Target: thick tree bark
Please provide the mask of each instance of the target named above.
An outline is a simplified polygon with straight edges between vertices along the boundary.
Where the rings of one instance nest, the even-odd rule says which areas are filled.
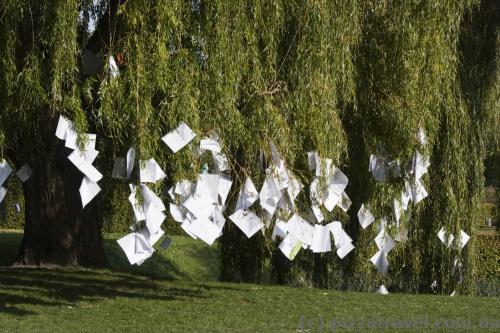
[[[103,247],[101,231],[102,220],[98,210],[98,196],[83,209],[80,197],[79,190],[83,175],[67,158],[71,150],[64,147],[64,141],[57,139],[54,134],[55,123],[58,119],[53,119],[45,130],[36,149],[30,149],[27,156],[34,175],[23,185],[25,198],[25,223],[24,234],[15,265],[45,266],[50,265],[77,265],[99,267],[107,265],[107,260]]]
[[[51,265],[79,265],[91,267],[99,267],[106,266],[108,262],[104,251],[101,232],[102,217],[98,210],[99,197],[94,198],[83,210],[79,190],[83,175],[67,158],[71,151],[64,147],[64,141],[57,139],[54,134],[58,119],[48,111],[40,116],[41,134],[36,136],[37,142],[25,142],[21,139],[17,140],[9,157],[18,167],[27,162],[33,170],[33,176],[24,184],[25,208],[25,225],[23,239],[14,265],[44,266]],[[85,47],[96,53],[107,52],[111,28],[116,29],[116,11],[123,0],[110,0],[106,11],[99,21],[95,32]]]

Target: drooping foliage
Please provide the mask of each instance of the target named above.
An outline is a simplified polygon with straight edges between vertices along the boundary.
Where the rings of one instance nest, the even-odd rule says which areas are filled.
[[[36,141],[42,118],[56,119],[60,113],[74,120],[79,134],[94,129],[105,143],[108,160],[123,154],[133,144],[142,160],[154,157],[168,173],[167,181],[155,189],[160,193],[180,179],[194,179],[206,160],[192,151],[199,139],[215,130],[230,161],[234,183],[228,208],[230,212],[240,185],[250,176],[259,188],[272,155],[268,144],[273,141],[291,169],[305,185],[311,182],[313,174],[308,170],[306,152],[317,151],[321,157],[328,157],[349,176],[348,194],[353,202],[348,214],[336,207],[332,213],[324,212],[328,221],[339,220],[355,242],[356,250],[341,261],[335,253],[315,254],[303,250],[292,263],[283,257],[270,237],[274,221],[267,221],[266,231],[248,239],[231,223],[227,223],[220,244],[222,279],[253,282],[267,278],[261,274],[271,265],[273,281],[283,283],[305,283],[323,287],[370,289],[381,282],[411,291],[427,291],[435,280],[443,293],[457,289],[470,292],[476,257],[474,239],[460,252],[444,247],[435,235],[442,226],[457,236],[461,229],[473,236],[478,223],[487,140],[499,132],[499,10],[491,0],[422,2],[356,1],[173,0],[95,1],[86,0],[3,1],[0,9],[0,149],[18,151]],[[405,214],[400,225],[408,231],[408,241],[399,243],[389,257],[390,269],[387,276],[380,277],[368,259],[377,251],[374,241],[376,226],[361,230],[356,214],[362,203],[369,205],[377,218],[389,217],[388,231],[394,236],[400,232],[391,217],[392,200],[400,195],[405,183],[400,178],[378,183],[367,173],[370,153],[378,153],[406,164],[417,150],[430,158],[430,172],[423,179],[430,196]],[[198,134],[192,146],[173,155],[159,139],[183,120]],[[97,50],[105,68],[101,74],[88,77],[82,74],[80,56],[98,34],[102,45]],[[306,217],[310,204],[307,186],[299,197],[298,213]],[[110,75],[107,60],[110,55],[120,60],[118,77]],[[427,135],[427,145],[419,144],[416,134],[421,127]],[[88,22],[98,22],[94,36],[88,33]]]

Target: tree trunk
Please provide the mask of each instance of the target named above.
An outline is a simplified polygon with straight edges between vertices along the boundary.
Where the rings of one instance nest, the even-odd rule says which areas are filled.
[[[17,138],[15,147],[11,147],[10,158],[18,167],[25,163],[29,164],[33,170],[33,176],[24,184],[25,208],[25,221],[24,234],[19,252],[14,265],[46,266],[51,265],[78,265],[92,267],[102,267],[108,264],[103,246],[101,233],[102,217],[99,213],[99,195],[83,209],[80,197],[79,190],[83,175],[67,158],[71,151],[64,147],[64,141],[60,140],[54,135],[58,117],[48,111],[40,114],[40,133],[33,134],[36,142],[25,142],[26,138]],[[97,54],[108,52],[109,43],[108,38],[111,34],[111,27],[116,33],[116,13],[123,0],[111,0],[106,11],[99,21],[96,30],[85,47]]]
[[[67,158],[71,151],[64,147],[64,141],[57,139],[54,134],[54,124],[55,118],[41,136],[43,142],[37,143],[37,149],[32,149],[25,154],[29,159],[28,163],[33,170],[33,176],[24,184],[25,208],[25,223],[24,234],[19,252],[14,265],[46,266],[51,265],[79,265],[91,267],[101,267],[107,265],[107,259],[104,251],[101,232],[102,222],[101,216],[98,211],[99,195],[83,209],[80,197],[79,190],[83,175]]]

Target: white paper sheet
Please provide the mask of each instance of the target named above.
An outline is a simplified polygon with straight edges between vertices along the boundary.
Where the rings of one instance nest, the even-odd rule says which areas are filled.
[[[211,138],[205,138],[201,140],[200,141],[200,148],[203,152],[203,150],[208,150],[216,153],[220,153],[221,152],[221,148],[218,142],[218,141],[215,140]]]
[[[143,199],[143,204],[145,212],[146,211],[150,209],[155,209],[160,211],[164,211],[166,209],[164,204],[160,197],[146,185],[144,184],[140,184],[140,188]]]
[[[119,74],[119,70],[116,62],[113,56],[111,55],[109,55],[108,60],[108,64],[109,74],[112,78],[116,78]]]
[[[417,204],[428,196],[428,194],[421,180],[416,180],[412,187],[412,199],[415,205]]]
[[[340,259],[342,259],[354,249],[356,247],[350,242],[346,242],[345,244],[338,248],[336,252]]]
[[[3,160],[1,161],[0,162],[0,186],[2,186],[8,177],[9,177],[13,170],[12,169],[7,162],[8,161]]]
[[[317,222],[317,223],[321,223],[324,219],[324,217],[322,213],[321,208],[317,205],[312,205],[311,207],[311,211],[312,211],[315,218]]]
[[[449,248],[453,242],[454,238],[454,235],[445,231],[444,227],[443,226],[438,233],[437,236],[446,247]]]
[[[83,153],[90,150],[95,150],[96,142],[96,134],[87,133],[79,135],[84,143],[82,148],[78,143],[78,135],[71,127],[66,130],[65,147],[75,150],[79,150]],[[89,161],[90,164],[94,161]]]
[[[137,196],[137,192],[138,188],[134,185],[129,183],[129,187],[131,191],[131,193],[128,198],[129,201],[133,209],[134,214],[136,222],[142,221],[146,219],[146,214],[143,206],[138,200]]]
[[[187,219],[181,224],[181,228],[190,236],[194,239],[198,239],[197,238],[191,231],[190,228],[191,222],[192,224],[191,220]]]
[[[294,202],[297,197],[300,193],[303,188],[303,184],[298,180],[292,172],[288,171],[288,175],[289,185],[287,189],[287,193],[291,204],[294,209],[295,205]]]
[[[279,248],[284,255],[290,260],[293,260],[303,246],[302,242],[298,239],[292,234],[288,234],[282,242],[280,243]]]
[[[67,157],[77,168],[80,171],[88,178],[93,182],[97,183],[98,181],[102,179],[103,175],[90,163],[87,161],[93,161],[97,155],[99,151],[91,150],[82,153],[77,148]]]
[[[268,175],[265,180],[261,190],[259,194],[260,203],[261,207],[265,210],[273,217],[275,211],[278,206],[278,202],[280,201],[282,194],[280,190],[272,176]]]
[[[160,238],[161,238],[162,233],[152,234],[150,233],[147,228],[141,228],[140,230],[136,232],[136,236],[135,251],[137,253],[153,253],[154,251],[153,244]]]
[[[275,223],[275,224],[272,235],[272,240],[275,241],[277,237],[279,237],[283,239],[286,237],[288,231],[286,222],[283,221],[279,219],[277,219]]]
[[[207,218],[197,219],[193,220],[189,226],[189,231],[195,235],[195,236],[203,241],[209,245],[212,245],[216,239],[220,236],[221,230],[216,224],[212,222]]]
[[[323,205],[324,202],[323,197],[323,193],[321,193],[320,188],[320,181],[319,177],[315,177],[311,183],[310,186],[310,197],[311,205],[314,206],[319,206]]]
[[[134,147],[130,147],[128,151],[127,150],[126,160],[127,178],[130,178],[132,172],[134,167],[136,154],[136,151]]]
[[[146,226],[150,234],[154,234],[158,231],[159,231],[162,224],[166,217],[164,213],[160,211],[153,208],[148,210],[146,214]]]
[[[140,182],[145,183],[149,182],[152,183],[156,183],[166,177],[166,175],[154,158],[147,160],[140,160]]]
[[[330,180],[326,191],[323,195],[320,193],[323,197],[323,204],[326,209],[331,212],[336,205],[340,205],[342,198],[342,194],[347,186],[348,182],[347,178],[339,168],[333,166],[333,174]]]
[[[142,243],[146,242],[143,236],[137,233],[131,233],[117,240],[117,242],[125,253],[131,265],[140,263],[152,256],[153,252],[142,252],[136,253],[136,239],[139,238],[138,242],[142,242]]]
[[[316,170],[317,166],[316,164],[316,160],[319,159],[317,152],[313,151],[309,151],[311,152],[307,152],[308,161],[308,165],[309,171],[313,171]]]
[[[145,247],[144,247],[143,251],[149,251],[153,252],[155,251],[154,247],[155,243],[159,241],[159,240],[164,234],[163,230],[159,229],[156,232],[152,233],[149,231],[147,227],[142,227],[136,232],[139,234],[143,236],[143,237],[146,241]]]
[[[225,224],[226,220],[223,214],[222,215],[222,210],[217,206],[215,206],[213,211],[212,214],[209,219],[218,227],[220,231],[220,235],[222,235],[222,231]]]
[[[187,209],[183,206],[181,205],[177,205],[170,203],[169,210],[171,215],[175,221],[181,223],[185,221]]]
[[[226,171],[230,169],[228,159],[226,155],[222,153],[217,153],[213,151],[212,150],[212,155],[214,160],[216,164],[216,167],[218,172],[222,172]]]
[[[345,231],[342,226],[341,222],[337,221],[336,221],[329,223],[327,226],[330,230],[333,236],[335,245],[337,249],[341,248],[345,245],[349,243],[352,243],[352,239],[350,237]]]
[[[152,248],[157,242],[158,242],[165,233],[162,229],[158,229],[155,233],[151,234],[150,233],[149,242]],[[144,229],[144,231],[149,233],[145,227]],[[154,253],[154,248],[153,251]]]
[[[78,149],[76,149],[70,154],[68,158],[73,162],[76,161],[83,161],[80,163],[83,163],[92,164],[95,160],[99,153],[100,152],[96,150],[90,146],[89,146],[82,150]],[[76,156],[74,157],[71,156]]]
[[[394,238],[395,241],[403,243],[407,241],[408,237],[408,230],[402,225],[398,227],[397,232],[397,233]]]
[[[81,197],[83,209],[101,190],[101,189],[98,184],[94,182],[90,179],[86,177],[84,177],[81,184],[79,191]]]
[[[173,186],[168,189],[167,193],[171,200],[176,200],[176,196],[174,190],[175,192],[175,186]]]
[[[259,194],[254,184],[251,179],[247,177],[245,184],[241,187],[237,201],[235,209],[235,211],[242,209],[244,210],[250,208],[251,205],[258,199],[259,195]]]
[[[335,167],[333,175],[331,179],[331,183],[330,188],[333,192],[341,196],[348,184],[348,179],[347,177],[339,168]]]
[[[174,191],[174,193],[180,196],[182,202],[183,201],[184,201],[195,192],[196,186],[197,185],[188,180],[183,180],[181,181],[176,183]]]
[[[331,252],[332,248],[330,236],[330,228],[322,225],[316,224],[314,227],[312,242],[310,249],[315,253],[322,253]]]
[[[0,187],[0,204],[4,199],[6,195],[7,191],[7,189],[5,187],[1,186]]]
[[[314,229],[314,227],[301,217],[295,213],[288,221],[287,226],[289,233],[293,234],[296,238],[300,240],[304,248],[306,248],[312,244]]]
[[[386,157],[378,155],[371,154],[370,156],[369,169],[374,179],[379,182],[386,182],[389,175],[394,178],[397,178],[401,176],[401,168],[399,160],[394,160],[389,162]]]
[[[345,212],[347,212],[350,207],[352,203],[351,199],[348,196],[344,190],[341,195],[341,199],[339,205],[340,208]]]
[[[210,174],[199,174],[196,186],[195,195],[206,198],[213,204],[218,204],[219,200],[219,193],[220,175],[216,174]]]
[[[218,191],[219,203],[224,206],[226,201],[232,185],[232,181],[226,176],[220,176],[219,181],[218,187]]]
[[[75,132],[72,126],[68,128],[67,127],[65,134],[65,147],[69,148],[74,150],[78,148],[77,143],[77,136],[76,130]]]
[[[332,186],[330,185],[327,189],[325,194],[324,195],[323,200],[323,204],[326,209],[330,212],[332,212],[336,205],[339,204],[342,196],[341,193],[336,193],[338,192],[334,191]]]
[[[377,270],[380,274],[386,274],[388,269],[389,263],[387,259],[387,255],[383,250],[379,250],[370,260],[375,266]]]
[[[419,143],[419,144],[423,146],[426,145],[427,141],[426,135],[424,130],[423,128],[419,128],[419,130],[417,134],[417,140]]]
[[[384,295],[388,295],[389,293],[385,286],[382,284],[376,292],[376,294]]]
[[[32,176],[32,169],[30,168],[28,164],[24,164],[16,173],[17,177],[21,180],[20,181],[24,183],[25,182]]]
[[[358,216],[358,220],[363,229],[365,229],[371,224],[375,221],[375,219],[371,212],[362,204],[362,205],[357,215]]]
[[[210,197],[206,195],[202,195],[194,194],[187,199],[183,204],[185,208],[195,216],[200,219],[204,218],[208,218],[212,214],[215,205]]]
[[[405,188],[403,192],[401,194],[401,202],[402,208],[405,212],[408,208],[408,205],[410,201],[411,201],[413,196],[412,194],[412,190],[409,182],[407,181],[405,181]]]
[[[70,121],[66,118],[64,116],[60,115],[57,126],[55,136],[62,140],[64,140],[66,139],[66,134],[68,130],[69,129],[73,126],[71,121]]]
[[[369,168],[369,172],[371,172],[373,177],[376,181],[382,182],[386,182],[387,181],[387,177],[386,172],[387,174],[385,157],[372,154],[370,156]]]
[[[427,173],[430,163],[428,157],[421,155],[417,150],[414,154],[412,166],[413,171],[415,175],[415,180],[420,180],[423,175]]]
[[[266,169],[267,174],[272,175],[273,178],[276,184],[280,190],[287,189],[290,185],[289,173],[287,169],[283,160],[279,160],[278,164],[273,164],[267,171]]]
[[[369,172],[373,172],[373,171],[379,163],[379,157],[377,155],[371,154],[370,153],[369,162],[369,166],[368,170]]]
[[[165,135],[162,139],[172,151],[174,154],[188,144],[196,135],[184,122],[180,122],[177,128]]]
[[[283,159],[276,146],[273,141],[270,141],[269,143],[271,151],[273,162],[274,164],[278,165]]]
[[[318,156],[320,155],[316,155],[316,170],[315,175],[316,177],[320,177],[329,178],[333,176],[333,172],[335,167],[333,165],[333,160],[328,158],[322,158]]]
[[[259,217],[250,210],[239,210],[235,212],[230,216],[229,215],[230,220],[237,225],[240,230],[249,238],[250,238],[256,233],[264,227],[264,225]]]
[[[400,221],[402,213],[403,213],[403,208],[401,202],[397,199],[393,199],[393,214],[396,221],[396,225],[399,226]]]
[[[394,160],[390,162],[389,162],[387,166],[387,169],[393,178],[397,178],[401,177],[401,168],[399,160]]]
[[[386,232],[384,227],[378,234],[375,239],[375,241],[379,250],[383,250],[387,255],[395,246],[395,243],[393,239],[390,235],[390,234]]]
[[[283,190],[282,193],[282,195],[279,201],[278,202],[277,207],[282,209],[282,210],[291,214],[294,210],[294,206],[291,202],[285,190]]]
[[[460,237],[457,241],[457,244],[460,249],[463,249],[468,242],[470,238],[470,236],[466,234],[463,230],[460,230]]]

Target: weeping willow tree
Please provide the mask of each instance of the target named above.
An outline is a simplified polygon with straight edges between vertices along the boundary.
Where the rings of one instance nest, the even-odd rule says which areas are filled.
[[[229,207],[233,206],[240,185],[249,177],[261,186],[271,157],[270,142],[274,142],[289,167],[306,186],[314,175],[307,169],[307,151],[317,151],[321,157],[329,158],[350,177],[347,192],[353,203],[347,214],[338,208],[324,213],[327,221],[338,220],[355,241],[356,249],[341,261],[334,253],[316,255],[303,250],[292,263],[282,256],[271,237],[274,220],[267,221],[265,231],[248,239],[231,223],[226,223],[220,242],[222,280],[260,281],[267,265],[271,266],[273,282],[293,283],[300,279],[319,287],[369,288],[360,281],[384,282],[411,291],[426,291],[435,280],[443,291],[459,288],[470,292],[474,271],[474,239],[461,252],[443,247],[435,235],[442,226],[457,236],[461,229],[473,236],[478,222],[478,211],[482,193],[486,137],[498,131],[499,55],[498,37],[499,11],[493,0],[425,2],[366,1],[164,0],[107,1],[75,0],[18,1],[4,0],[0,6],[0,154],[18,168],[26,162],[35,170],[32,179],[23,186],[26,205],[25,232],[17,263],[30,265],[59,264],[105,265],[101,235],[102,219],[98,198],[82,210],[78,190],[82,175],[66,158],[68,152],[54,134],[59,114],[72,120],[79,135],[91,131],[98,134],[98,148],[111,160],[134,145],[141,160],[155,158],[169,174],[165,182],[156,186],[157,194],[180,179],[194,179],[205,161],[189,147],[172,155],[158,139],[184,120],[198,135],[196,140],[215,131],[219,134],[224,152],[228,155],[234,184],[229,199]],[[369,205],[377,219],[391,215],[392,200],[402,192],[404,181],[394,178],[385,183],[377,183],[367,171],[370,153],[381,153],[403,163],[412,158],[415,149],[430,157],[431,168],[423,180],[430,197],[404,214],[401,224],[408,232],[408,241],[400,243],[390,255],[390,270],[386,276],[379,276],[368,259],[375,253],[376,228],[360,229],[356,214],[362,203]],[[100,57],[103,69],[89,76],[81,59],[87,50]],[[297,213],[306,215],[310,205],[307,185],[298,198]],[[107,59],[111,55],[118,60],[119,76],[110,75]],[[419,144],[416,134],[421,127],[427,134],[427,145]],[[393,236],[401,230],[389,222],[388,230]]]
[[[102,265],[106,262],[102,246],[98,213],[94,207],[84,212],[79,206],[78,189],[81,178],[77,170],[66,163],[64,147],[54,136],[58,114],[65,114],[73,118],[78,131],[82,133],[88,130],[91,125],[89,121],[86,102],[82,99],[83,91],[78,71],[78,56],[82,48],[79,27],[79,4],[75,1],[53,1],[41,2],[19,1],[3,1],[0,8],[1,25],[0,38],[1,51],[0,72],[2,108],[0,114],[2,156],[7,158],[17,168],[27,162],[35,172],[29,182],[24,185],[26,223],[24,235],[17,263],[29,265],[48,264],[69,264]]]

